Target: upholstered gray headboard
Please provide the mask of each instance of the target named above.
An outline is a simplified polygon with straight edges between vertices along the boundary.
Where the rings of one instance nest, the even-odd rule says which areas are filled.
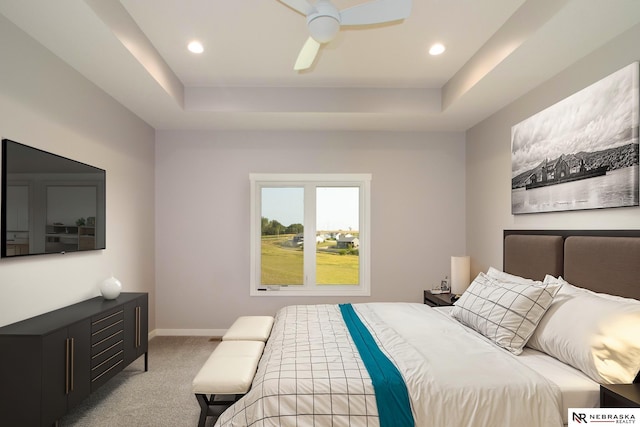
[[[504,271],[512,274],[537,280],[543,280],[546,274],[550,274],[556,277],[562,275],[563,271],[563,248],[564,240],[562,236],[544,235],[528,235],[514,234],[505,236],[504,243]]]
[[[547,273],[556,276],[563,276],[569,283],[599,292],[640,299],[640,230],[504,230],[504,271],[521,276],[542,280]]]

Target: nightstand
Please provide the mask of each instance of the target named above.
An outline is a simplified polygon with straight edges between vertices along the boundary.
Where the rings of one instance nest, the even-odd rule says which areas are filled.
[[[640,383],[634,383],[632,384],[624,384],[600,385],[600,406],[603,408],[636,408],[640,407]]]
[[[433,294],[428,290],[424,290],[424,304],[434,307],[443,306],[449,306],[453,305],[451,301],[451,293],[439,294]]]

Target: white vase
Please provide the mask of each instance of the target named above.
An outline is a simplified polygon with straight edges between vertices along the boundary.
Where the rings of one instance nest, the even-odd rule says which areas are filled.
[[[122,289],[121,281],[112,276],[103,281],[100,287],[101,294],[105,299],[110,300],[116,299],[119,295]]]

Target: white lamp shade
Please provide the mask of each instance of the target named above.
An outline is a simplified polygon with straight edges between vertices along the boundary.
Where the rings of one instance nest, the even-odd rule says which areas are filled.
[[[468,287],[470,283],[470,256],[451,256],[451,292],[456,295],[462,294]]]

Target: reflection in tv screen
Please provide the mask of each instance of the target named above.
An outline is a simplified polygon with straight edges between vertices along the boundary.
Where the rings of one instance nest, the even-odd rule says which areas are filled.
[[[105,248],[105,185],[106,175],[105,170],[9,140],[2,139],[2,227],[1,257],[6,257],[94,250]]]

